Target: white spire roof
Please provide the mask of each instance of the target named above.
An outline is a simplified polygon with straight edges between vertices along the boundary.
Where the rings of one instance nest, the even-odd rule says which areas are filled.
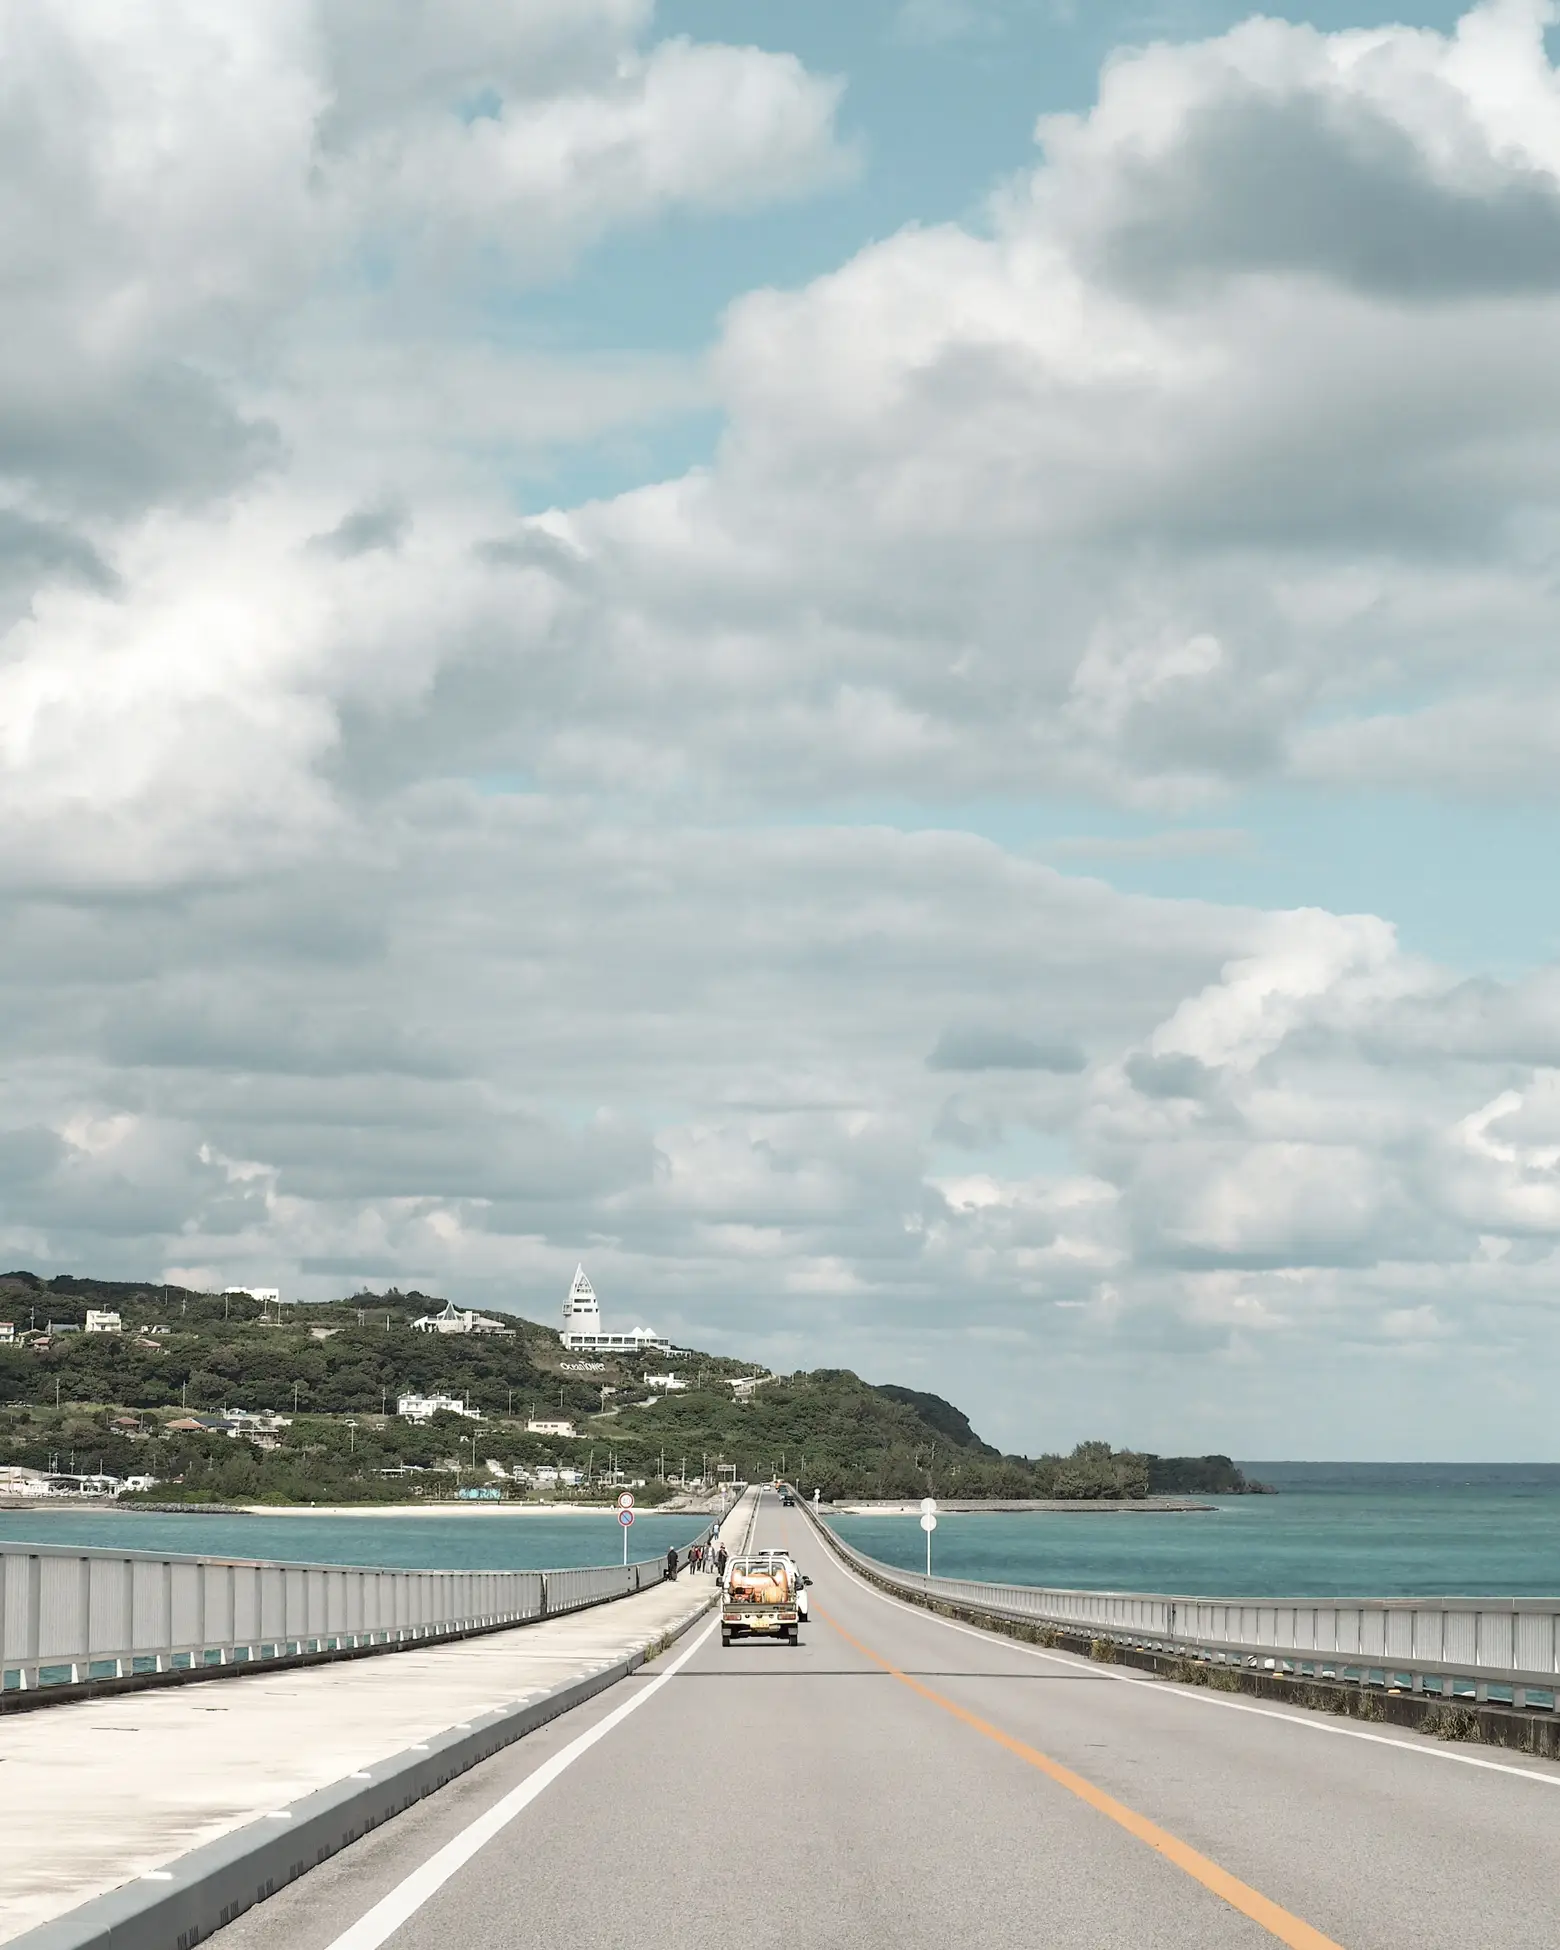
[[[580,1263],[577,1267],[563,1310],[566,1322],[588,1319],[593,1322],[599,1320],[599,1304],[591,1283]]]

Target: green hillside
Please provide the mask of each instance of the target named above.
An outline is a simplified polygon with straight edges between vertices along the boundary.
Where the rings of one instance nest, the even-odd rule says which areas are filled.
[[[826,1497],[911,1495],[1123,1498],[1162,1488],[1207,1492],[1245,1487],[1227,1457],[1158,1459],[1089,1442],[1068,1456],[1006,1457],[980,1439],[960,1410],[938,1396],[896,1386],[872,1386],[844,1369],[770,1377],[753,1364],[693,1351],[654,1364],[674,1371],[685,1388],[652,1399],[639,1365],[610,1361],[585,1374],[552,1329],[508,1315],[503,1336],[414,1333],[410,1322],[444,1303],[417,1293],[362,1294],[328,1304],[267,1310],[247,1296],[217,1297],[168,1287],[13,1273],[0,1280],[0,1321],[11,1320],[19,1342],[0,1346],[0,1464],[158,1477],[157,1499],[341,1502],[449,1494],[454,1481],[486,1480],[488,1458],[513,1471],[562,1466],[645,1481],[642,1503],[673,1493],[675,1480],[729,1470],[745,1480],[781,1473]],[[290,1425],[258,1439],[173,1424],[235,1409],[280,1412]],[[483,1412],[480,1423],[444,1413],[422,1426],[395,1417],[395,1397],[405,1392],[451,1394]],[[88,1308],[119,1312],[124,1331],[87,1335],[79,1330]],[[576,1437],[526,1433],[531,1416],[568,1417]],[[731,1385],[739,1379],[754,1384],[746,1400]]]

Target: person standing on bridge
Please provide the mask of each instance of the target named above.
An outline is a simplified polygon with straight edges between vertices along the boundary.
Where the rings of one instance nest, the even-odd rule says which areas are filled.
[[[675,1546],[668,1548],[667,1559],[667,1575],[670,1580],[675,1580],[678,1575],[678,1554]]]
[[[722,1541],[718,1546],[715,1557],[715,1567],[717,1578],[723,1581],[728,1560],[728,1553],[725,1545]]]

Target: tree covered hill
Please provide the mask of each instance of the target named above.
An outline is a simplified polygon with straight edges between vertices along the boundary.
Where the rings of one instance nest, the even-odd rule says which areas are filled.
[[[550,1328],[506,1314],[504,1335],[414,1333],[412,1321],[444,1304],[420,1293],[359,1294],[336,1302],[268,1309],[247,1295],[212,1295],[156,1285],[13,1273],[0,1278],[0,1321],[9,1319],[22,1340],[0,1347],[0,1461],[156,1474],[169,1492],[212,1500],[353,1500],[448,1492],[450,1469],[563,1465],[645,1479],[652,1502],[671,1478],[712,1474],[721,1464],[747,1479],[782,1473],[827,1497],[912,1495],[1119,1498],[1160,1490],[1230,1493],[1246,1486],[1227,1458],[1156,1458],[1098,1443],[1081,1444],[1070,1456],[1009,1457],[982,1441],[956,1406],[925,1391],[869,1384],[844,1369],[770,1377],[752,1363],[686,1350],[665,1362],[686,1386],[668,1395],[650,1393],[640,1364],[610,1360],[587,1369]],[[171,1426],[197,1414],[240,1408],[293,1418],[272,1451],[218,1432]],[[480,1424],[443,1414],[417,1427],[394,1416],[397,1395],[447,1393],[482,1411]],[[49,1332],[50,1323],[81,1328],[88,1308],[118,1312],[122,1333]],[[528,1433],[528,1418],[566,1416],[577,1438]]]

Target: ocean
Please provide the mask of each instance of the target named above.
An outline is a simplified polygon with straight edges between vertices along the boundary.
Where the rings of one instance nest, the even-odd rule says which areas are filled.
[[[1249,1478],[1273,1485],[1279,1495],[1211,1499],[1208,1513],[1166,1514],[1093,1513],[943,1514],[933,1538],[933,1571],[944,1575],[1056,1587],[1231,1596],[1340,1597],[1463,1595],[1560,1596],[1560,1465],[1355,1464],[1254,1461],[1240,1464]],[[925,1541],[915,1516],[836,1518],[838,1532],[860,1550],[905,1569],[924,1569]]]
[[[1560,1595],[1560,1465],[1398,1465],[1256,1461],[1241,1464],[1250,1478],[1274,1485],[1278,1495],[1211,1500],[1206,1513],[943,1514],[933,1540],[934,1570],[950,1575],[1055,1586],[1239,1596]],[[611,1513],[527,1516],[499,1513],[342,1516],[166,1514],[81,1508],[43,1512],[0,1511],[0,1540],[403,1568],[559,1568],[620,1561],[621,1536]],[[924,1565],[924,1539],[914,1516],[835,1518],[842,1536],[874,1556],[914,1570]],[[630,1556],[648,1560],[702,1532],[706,1518],[641,1515],[630,1533]]]
[[[613,1512],[553,1515],[510,1515],[499,1511],[457,1515],[297,1516],[174,1514],[81,1508],[38,1512],[0,1510],[0,1543],[31,1543],[365,1567],[493,1570],[570,1568],[621,1563],[621,1531]],[[630,1561],[661,1557],[674,1544],[680,1550],[708,1527],[709,1517],[640,1515],[629,1532]]]

